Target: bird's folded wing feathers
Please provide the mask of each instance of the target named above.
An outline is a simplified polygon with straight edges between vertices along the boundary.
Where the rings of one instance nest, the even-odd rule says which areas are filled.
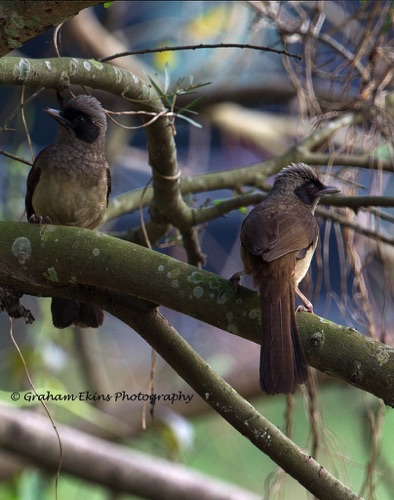
[[[269,206],[268,209],[258,210],[255,213],[251,212],[250,217],[246,219],[242,228],[241,239],[243,244],[251,254],[261,256],[265,261],[270,262],[279,258],[288,253],[308,249],[318,236],[318,228],[313,216],[307,212],[301,216],[296,212],[293,213],[273,212]]]

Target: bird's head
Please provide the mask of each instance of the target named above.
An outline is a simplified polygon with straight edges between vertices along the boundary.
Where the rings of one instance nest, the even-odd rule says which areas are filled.
[[[327,194],[336,193],[341,191],[335,187],[324,185],[312,168],[304,163],[293,163],[289,166],[284,168],[277,176],[272,189],[273,193],[278,193],[290,196],[295,197],[308,207],[314,210],[321,196]]]
[[[49,108],[45,110],[49,115],[57,121],[60,126],[60,136],[64,136],[64,132],[66,131],[79,140],[89,144],[95,143],[97,140],[105,141],[105,133],[107,124],[104,110],[101,104],[95,97],[86,95],[80,95],[66,102],[68,103],[59,111],[55,109]]]

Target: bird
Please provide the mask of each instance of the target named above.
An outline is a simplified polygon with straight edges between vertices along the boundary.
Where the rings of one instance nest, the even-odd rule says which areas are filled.
[[[95,97],[87,95],[79,95],[68,101],[61,110],[46,108],[46,113],[58,123],[58,136],[55,143],[48,146],[38,153],[28,174],[26,185],[25,207],[28,221],[96,229],[102,221],[105,214],[111,189],[111,173],[105,156],[107,123],[105,112],[101,104]],[[72,325],[97,328],[103,323],[104,314],[102,308],[70,299],[53,297],[51,305],[52,318],[54,326],[61,329]]]
[[[260,355],[260,385],[263,391],[269,395],[294,393],[298,385],[305,383],[308,378],[308,368],[298,333],[295,314],[295,292],[300,297],[303,303],[302,309],[313,313],[313,305],[299,290],[298,285],[307,273],[318,242],[318,226],[314,216],[315,210],[321,195],[340,192],[336,187],[324,185],[312,168],[304,163],[293,163],[279,172],[267,197],[252,210],[243,221],[240,234],[241,246],[241,256],[245,269],[236,275],[235,281],[243,274],[253,275],[255,286],[259,288],[262,329],[262,341]]]

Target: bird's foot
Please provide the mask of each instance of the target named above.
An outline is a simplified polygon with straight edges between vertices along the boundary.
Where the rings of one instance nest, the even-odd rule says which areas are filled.
[[[310,306],[301,305],[296,308],[296,312],[308,312],[313,314],[313,306],[310,302]]]
[[[244,270],[233,274],[229,279],[232,284],[234,289],[236,290],[238,289],[240,285],[241,277],[242,276],[246,273],[245,272]]]
[[[52,222],[49,216],[37,216],[34,214],[30,216],[30,217],[28,220],[29,223],[40,224],[52,224]]]
[[[302,301],[304,303],[298,307],[297,306],[296,312],[302,311],[312,313],[313,315],[313,305],[298,288],[297,286],[295,289],[295,291]]]

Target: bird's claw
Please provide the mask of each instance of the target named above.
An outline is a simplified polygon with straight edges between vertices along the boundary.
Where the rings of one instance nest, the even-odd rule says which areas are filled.
[[[245,274],[245,271],[241,271],[233,274],[229,279],[232,284],[234,289],[236,290],[239,288],[241,279],[241,276]]]
[[[303,303],[303,305],[300,305],[296,310],[296,312],[303,311],[311,313],[313,313],[313,305],[307,298],[299,289],[297,286],[295,289],[296,294],[299,296]]]
[[[312,303],[308,302],[310,303],[306,305],[301,305],[297,307],[296,312],[308,312],[313,314],[313,307]]]
[[[28,220],[29,223],[40,224],[52,224],[52,222],[49,216],[37,216],[34,214],[30,216],[30,217]]]

